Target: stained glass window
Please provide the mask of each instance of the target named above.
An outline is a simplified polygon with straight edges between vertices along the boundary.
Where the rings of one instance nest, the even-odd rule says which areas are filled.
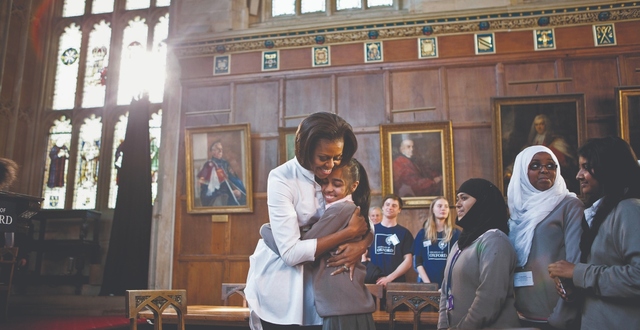
[[[84,0],[65,0],[63,7],[62,17],[69,17],[80,16],[84,14],[86,1]]]
[[[110,189],[108,205],[109,208],[115,208],[117,197],[119,178],[118,174],[122,164],[122,143],[124,142],[128,120],[128,114],[124,115],[121,115],[117,123],[115,124],[114,135],[112,150],[113,163],[111,167],[111,171]]]
[[[94,29],[91,32],[89,38],[85,75],[82,108],[99,107],[104,106],[106,87],[110,43],[111,35],[111,31],[110,24],[103,20],[99,23],[94,25]]]
[[[169,13],[159,19],[158,23],[154,26],[154,37],[152,50],[148,57],[151,59],[151,65],[148,73],[149,77],[148,81],[149,87],[149,98],[151,103],[161,103],[163,100],[165,79],[166,77],[166,53],[167,49],[166,40],[168,38],[169,26]]]
[[[336,9],[339,10],[350,9],[361,8],[361,0],[337,0],[336,3]]]
[[[102,130],[102,125],[101,118],[93,115],[86,119],[80,128],[79,137],[77,148],[78,153],[76,161],[75,190],[73,205],[73,209],[95,209],[98,183],[98,174],[100,159],[100,150]]]
[[[289,15],[295,15],[296,11],[295,12],[296,6],[296,0],[272,0],[272,15],[273,17]]]
[[[162,110],[159,110],[157,113],[153,113],[149,122],[150,132],[150,146],[151,168],[152,190],[152,204],[154,204],[157,196],[158,188],[158,181],[159,177],[158,173],[159,167],[159,149],[161,137]]]
[[[114,0],[93,0],[92,7],[92,14],[108,13],[113,12],[114,4]]]
[[[326,3],[325,1],[311,0],[301,0],[301,13],[303,14],[307,13],[320,12],[324,12]]]
[[[76,92],[77,79],[79,64],[79,59],[82,35],[79,26],[73,23],[65,28],[59,39],[58,53],[55,79],[55,83],[52,109],[57,110],[74,108]]]
[[[382,6],[392,6],[393,4],[393,0],[368,0],[367,2],[369,7]]]
[[[148,111],[155,114],[150,123],[150,134],[156,138],[151,143],[152,150],[156,150],[160,140],[160,107],[163,100],[166,75],[166,62],[170,0],[46,0],[60,4],[54,7],[57,15],[48,28],[56,34],[52,36],[52,48],[49,56],[55,64],[50,67],[53,82],[45,87],[53,91],[48,108],[52,110],[65,110],[66,117],[61,117],[48,133],[49,139],[41,148],[46,160],[42,185],[45,208],[98,209],[115,206],[116,185],[107,183],[115,180],[114,167],[116,143],[123,139],[126,125],[126,115],[118,121],[117,116],[127,112],[132,98],[148,90],[150,103]],[[154,199],[157,192],[157,165],[154,165],[152,190]],[[118,36],[123,40],[113,44],[112,36]],[[102,141],[113,141],[114,145],[102,146]],[[151,158],[157,160],[157,152],[152,152]],[[83,118],[72,123],[68,118]],[[102,163],[103,171],[98,170],[100,159]],[[110,68],[114,63],[119,63],[117,67]],[[101,118],[111,118],[103,123]],[[93,114],[89,119],[85,113]]]
[[[150,6],[150,0],[127,0],[126,2],[125,9],[128,10],[133,10],[138,9],[149,8]]]
[[[133,98],[139,96],[143,91],[145,83],[149,81],[150,64],[146,50],[148,29],[145,20],[138,16],[131,20],[124,31],[121,56],[121,61],[117,104],[120,105],[130,104]]]
[[[43,202],[42,208],[47,209],[63,209],[65,205],[66,187],[66,180],[68,171],[69,159],[69,150],[72,134],[71,120],[64,116],[54,121],[49,131],[49,135],[47,149],[48,157],[47,157],[44,171]]]
[[[126,134],[126,128],[128,121],[128,114],[121,116],[115,126],[114,135],[114,142],[112,147],[113,159],[113,165],[111,168],[111,178],[108,207],[115,208],[117,197],[119,181],[118,171],[121,167],[123,154],[122,151],[122,143],[124,142]],[[162,109],[155,113],[153,113],[149,122],[150,146],[151,169],[150,173],[152,181],[152,203],[154,203],[157,196],[159,161],[159,150],[161,135]]]

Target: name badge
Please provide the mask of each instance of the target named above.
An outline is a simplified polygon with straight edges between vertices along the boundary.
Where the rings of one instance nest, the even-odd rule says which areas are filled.
[[[396,234],[393,234],[393,235],[389,237],[389,240],[394,246],[400,243],[399,239]]]
[[[432,244],[430,240],[425,240],[427,241],[423,241],[423,247],[428,247],[432,245],[430,244]]]
[[[533,286],[534,284],[533,280],[532,271],[525,271],[523,272],[516,272],[514,275],[514,287],[520,287]]]

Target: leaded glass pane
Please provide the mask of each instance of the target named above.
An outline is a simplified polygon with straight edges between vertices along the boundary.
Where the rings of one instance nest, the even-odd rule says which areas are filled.
[[[150,152],[151,162],[152,196],[152,204],[154,204],[157,196],[158,182],[159,174],[158,176],[159,164],[159,149],[161,138],[161,130],[162,114],[162,110],[159,110],[158,113],[153,113],[149,122],[150,132]]]
[[[128,121],[128,114],[126,114],[121,116],[115,126],[113,143],[112,147],[113,165],[111,168],[111,173],[110,188],[108,206],[110,208],[115,208],[117,197],[119,179],[118,176],[122,163],[122,148],[126,133],[126,129]]]
[[[127,0],[126,2],[125,9],[128,10],[133,10],[138,9],[149,8],[150,6],[150,0]]]
[[[325,12],[326,8],[326,2],[323,0],[301,0],[301,13],[303,14],[308,13],[321,12]]]
[[[65,0],[63,7],[62,17],[69,17],[80,16],[84,14],[86,0]]]
[[[343,10],[348,9],[361,8],[361,0],[337,0],[336,5],[337,10]]]
[[[92,9],[92,14],[108,13],[113,12],[114,4],[114,0],[93,0]]]
[[[368,7],[385,6],[392,6],[393,4],[393,0],[368,0]]]
[[[130,104],[133,98],[139,96],[146,89],[148,89],[149,73],[149,69],[150,65],[146,49],[147,39],[147,26],[144,19],[137,17],[134,20],[130,21],[128,26],[124,29],[119,82],[117,104],[122,105]]]
[[[160,18],[154,29],[154,38],[152,51],[149,55],[151,65],[149,73],[149,99],[151,103],[161,103],[163,100],[164,90],[166,75],[166,50],[167,52],[166,39],[168,38],[169,24],[169,13]]]
[[[74,108],[76,92],[78,70],[79,66],[79,59],[82,35],[80,27],[73,23],[66,28],[60,37],[59,42],[55,80],[54,92],[52,108],[55,110],[68,109]]]
[[[287,15],[296,15],[296,0],[272,0],[272,17],[282,16]]]
[[[91,117],[85,119],[83,124],[80,128],[78,147],[78,154],[76,164],[75,186],[73,204],[73,209],[94,209],[96,206],[96,198],[98,185],[97,182],[98,178],[99,162],[101,139],[102,127],[101,118],[91,114]]]
[[[69,150],[72,134],[71,120],[63,116],[53,122],[53,126],[49,129],[49,134],[47,150],[48,155],[45,166],[44,172],[43,195],[43,209],[63,209],[65,204],[66,190],[66,180],[68,171],[69,155]]]
[[[171,0],[156,0],[156,7],[165,7],[170,5]]]
[[[110,43],[111,31],[110,24],[103,20],[99,23],[94,25],[94,28],[89,37],[85,76],[82,108],[99,107],[104,106],[105,98],[107,76],[108,60],[110,51],[109,47]]]

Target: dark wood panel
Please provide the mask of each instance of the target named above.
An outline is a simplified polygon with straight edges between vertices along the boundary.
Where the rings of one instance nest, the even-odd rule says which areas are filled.
[[[252,133],[259,133],[272,132],[274,127],[278,126],[279,85],[279,81],[267,81],[254,83],[236,85],[235,98],[235,105],[233,114],[235,123],[250,123]]]
[[[616,41],[617,45],[640,45],[640,33],[638,33],[639,25],[639,21],[630,21],[626,22],[615,22]]]
[[[311,48],[306,47],[304,48],[299,48],[283,50],[280,53],[280,58],[281,62],[280,70],[292,70],[311,67],[312,65],[312,52]]]
[[[332,66],[352,65],[364,63],[364,48],[363,43],[352,43],[354,44],[336,45],[331,45],[331,62]]]
[[[360,127],[369,126],[370,123],[380,122],[384,120],[385,106],[385,93],[384,74],[373,74],[346,76],[339,77],[337,84],[337,113],[341,116],[354,127]]]
[[[211,222],[211,214],[186,214],[186,203],[182,209],[184,210],[181,218],[180,227],[180,239],[181,243],[179,252],[179,256],[186,255],[225,254],[225,236],[227,229],[227,223]]]
[[[497,164],[493,156],[493,152],[494,148],[491,128],[462,128],[453,131],[455,167],[455,190],[465,181],[471,178],[484,178],[495,183],[496,181],[494,168]]]
[[[242,74],[256,72],[261,72],[262,64],[262,52],[250,52],[248,53],[240,53],[231,55],[231,59],[230,74]]]
[[[392,110],[430,108],[434,108],[433,110],[421,111],[410,113],[398,113],[393,115],[393,123],[405,122],[426,121],[441,121],[447,119],[446,109],[444,109],[442,97],[443,93],[440,70],[436,69],[405,72],[393,72],[391,76]]]
[[[532,30],[526,30],[524,31],[496,32],[495,34],[496,54],[508,54],[530,52],[534,50],[534,38]]]
[[[383,57],[385,62],[393,62],[412,61],[418,58],[418,45],[417,38],[408,39],[394,40],[384,41],[383,46]]]
[[[315,77],[304,79],[290,79],[286,80],[285,100],[284,98],[285,106],[284,112],[286,117],[304,115],[319,111],[332,112],[332,77],[326,76]]]
[[[558,29],[554,29],[555,33],[556,45],[556,49],[561,50],[594,47],[592,25],[586,25],[584,26],[574,26]]]
[[[209,77],[213,77],[213,57],[209,56],[201,57],[181,59],[180,61],[181,75],[183,77],[196,78]],[[233,69],[233,59],[234,61],[238,55],[233,55],[231,64]]]
[[[447,70],[447,90],[449,97],[449,108],[451,120],[465,122],[487,122],[491,120],[490,98],[496,94],[496,83],[495,68],[488,66],[480,66],[482,67],[452,68]]]
[[[622,68],[624,71],[623,75],[624,79],[622,85],[634,86],[640,85],[640,56],[630,56],[625,58],[624,63],[624,67]]]
[[[585,93],[585,106],[587,113],[587,118],[594,116],[603,116],[615,114],[615,107],[614,86],[618,86],[618,70],[616,57],[600,59],[569,60],[565,62],[565,66],[566,76],[574,78],[572,83],[566,84],[567,89],[567,93]]]
[[[185,90],[183,95],[183,112],[186,113],[213,110],[222,110],[231,108],[230,101],[230,89],[228,85],[222,85],[220,86],[213,86],[191,87]]]
[[[358,146],[358,150],[355,155],[355,156],[362,164],[366,169],[369,180],[370,188],[374,191],[381,192],[381,171],[380,148],[380,136],[378,132],[372,133],[357,133]]]
[[[234,215],[229,224],[230,228],[229,241],[230,239],[230,255],[243,255],[245,256],[253,254],[256,245],[260,237],[259,230],[261,225],[269,222],[268,211],[266,201],[266,196],[263,195],[259,196],[254,196],[254,213],[246,214],[240,214]]]
[[[542,62],[531,62],[508,64],[504,64],[504,72],[506,88],[506,96],[548,95],[558,93],[558,89],[557,85],[564,82],[551,82],[558,78],[554,61],[544,61]]]
[[[440,58],[448,58],[468,56],[475,56],[474,35],[467,34],[465,35],[457,35],[438,37],[438,47],[440,51]]]

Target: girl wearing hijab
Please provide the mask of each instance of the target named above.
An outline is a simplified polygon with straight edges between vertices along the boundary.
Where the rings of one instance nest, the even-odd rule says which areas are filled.
[[[510,213],[509,228],[509,237],[515,248],[518,258],[514,281],[516,300],[515,304],[522,326],[553,330],[551,329],[579,328],[579,317],[577,305],[567,303],[556,294],[555,283],[548,275],[547,265],[559,260],[568,260],[575,263],[579,258],[579,240],[581,233],[580,224],[584,207],[582,202],[572,193],[567,188],[560,169],[558,159],[550,149],[544,146],[531,146],[520,152],[515,159],[513,176],[509,184],[507,194]]]
[[[563,292],[558,284],[556,288],[561,296],[569,300],[583,297],[581,329],[640,329],[640,167],[634,154],[627,142],[617,137],[591,139],[578,150],[580,170],[577,175],[583,195],[589,196],[582,224],[583,231],[580,241],[580,261],[575,263],[563,260],[548,265],[549,274],[552,278],[559,277],[567,292]],[[572,295],[566,288],[573,287]]]
[[[462,329],[507,328],[520,327],[514,304],[513,276],[517,257],[513,247],[508,238],[508,219],[507,208],[500,190],[489,181],[482,179],[469,179],[461,185],[458,192],[456,206],[458,218],[457,225],[463,228],[458,241],[453,247],[447,261],[441,292],[438,329]]]

